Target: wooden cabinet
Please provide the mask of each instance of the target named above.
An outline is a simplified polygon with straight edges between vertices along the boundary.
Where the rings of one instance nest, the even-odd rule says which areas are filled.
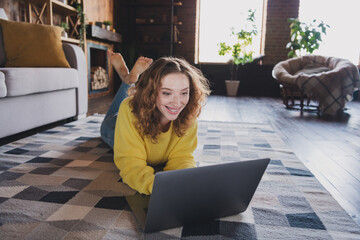
[[[28,22],[32,23],[54,25],[59,25],[63,22],[67,23],[69,27],[67,31],[67,37],[63,36],[61,40],[68,42],[79,44],[80,40],[84,38],[84,33],[80,30],[81,20],[79,16],[76,8],[68,4],[67,3],[71,0],[66,1],[54,0],[27,0],[27,18]],[[79,0],[76,1],[81,6],[82,2]]]
[[[136,53],[137,57],[142,55],[155,59],[164,56],[170,56],[175,54],[177,45],[181,43],[181,36],[180,34],[182,23],[175,14],[182,5],[181,1],[175,0],[159,0],[155,1],[145,0],[139,0],[135,1],[122,1],[121,9],[127,14],[120,16],[120,31],[125,31],[122,32],[124,43],[124,47],[132,47]]]

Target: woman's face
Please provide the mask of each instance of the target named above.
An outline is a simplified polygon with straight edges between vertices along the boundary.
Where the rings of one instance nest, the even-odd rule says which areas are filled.
[[[158,109],[162,115],[160,121],[161,124],[164,125],[168,124],[170,121],[174,121],[185,107],[189,100],[189,95],[190,91],[189,80],[185,74],[179,73],[171,73],[167,75],[162,79],[162,85],[158,94],[156,101],[156,105]]]

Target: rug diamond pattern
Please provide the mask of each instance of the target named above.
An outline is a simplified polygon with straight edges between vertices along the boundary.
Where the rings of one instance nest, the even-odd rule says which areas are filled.
[[[204,166],[229,162],[250,160],[258,158],[271,158],[270,163],[247,211],[240,214],[199,224],[172,229],[166,231],[144,235],[125,201],[124,196],[136,193],[122,182],[113,161],[113,152],[99,137],[99,128],[102,120],[102,116],[91,116],[20,140],[0,147],[0,225],[1,239],[127,239],[181,239],[355,239],[360,239],[360,228],[321,185],[306,167],[302,164],[274,130],[267,124],[213,122],[200,121],[198,131],[198,146],[194,154],[198,166]]]

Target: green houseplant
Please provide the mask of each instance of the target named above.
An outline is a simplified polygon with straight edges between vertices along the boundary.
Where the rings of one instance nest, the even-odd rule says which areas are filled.
[[[253,41],[253,37],[257,35],[257,28],[255,24],[255,10],[248,10],[248,14],[247,21],[252,26],[248,29],[242,29],[237,33],[233,27],[231,30],[231,38],[236,40],[233,43],[229,44],[225,42],[221,42],[218,44],[219,48],[218,53],[221,56],[231,54],[231,58],[230,62],[231,66],[230,74],[231,78],[230,80],[225,80],[227,88],[228,95],[236,95],[239,84],[237,77],[239,66],[253,61],[253,51],[249,49]]]
[[[67,31],[69,30],[69,25],[65,22],[61,22],[59,26],[63,28],[62,36],[65,37],[69,36],[67,35]]]
[[[112,24],[112,22],[110,21],[103,21],[103,25],[104,24],[106,29],[109,30],[110,30],[110,28]]]
[[[85,14],[83,10],[82,4],[76,0],[71,0],[69,5],[75,8],[77,12],[77,17],[80,21],[80,23],[78,27],[79,29],[79,35],[80,47],[84,48],[85,45],[85,41],[84,37],[86,33],[85,15]]]
[[[287,43],[286,48],[290,49],[288,56],[290,58],[300,56],[305,53],[311,54],[320,47],[320,43],[322,42],[322,36],[325,35],[327,30],[330,26],[326,24],[322,21],[319,24],[315,19],[309,24],[302,22],[297,18],[289,18],[288,21],[290,24],[290,30],[291,42]]]

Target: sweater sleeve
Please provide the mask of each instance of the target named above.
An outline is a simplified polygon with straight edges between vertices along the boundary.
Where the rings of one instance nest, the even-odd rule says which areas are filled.
[[[193,153],[195,150],[197,146],[197,127],[198,125],[196,120],[195,120],[192,126],[186,131],[185,135],[179,138],[179,140],[169,155],[169,157],[165,167],[164,168],[165,171],[196,167],[196,162],[195,164]]]
[[[128,101],[124,100],[120,107],[115,129],[114,146],[114,161],[119,170],[124,183],[128,184],[132,188],[141,193],[149,195],[152,191],[154,179],[154,169],[147,165],[147,157],[144,140],[138,132],[135,126],[135,119],[128,104]]]

